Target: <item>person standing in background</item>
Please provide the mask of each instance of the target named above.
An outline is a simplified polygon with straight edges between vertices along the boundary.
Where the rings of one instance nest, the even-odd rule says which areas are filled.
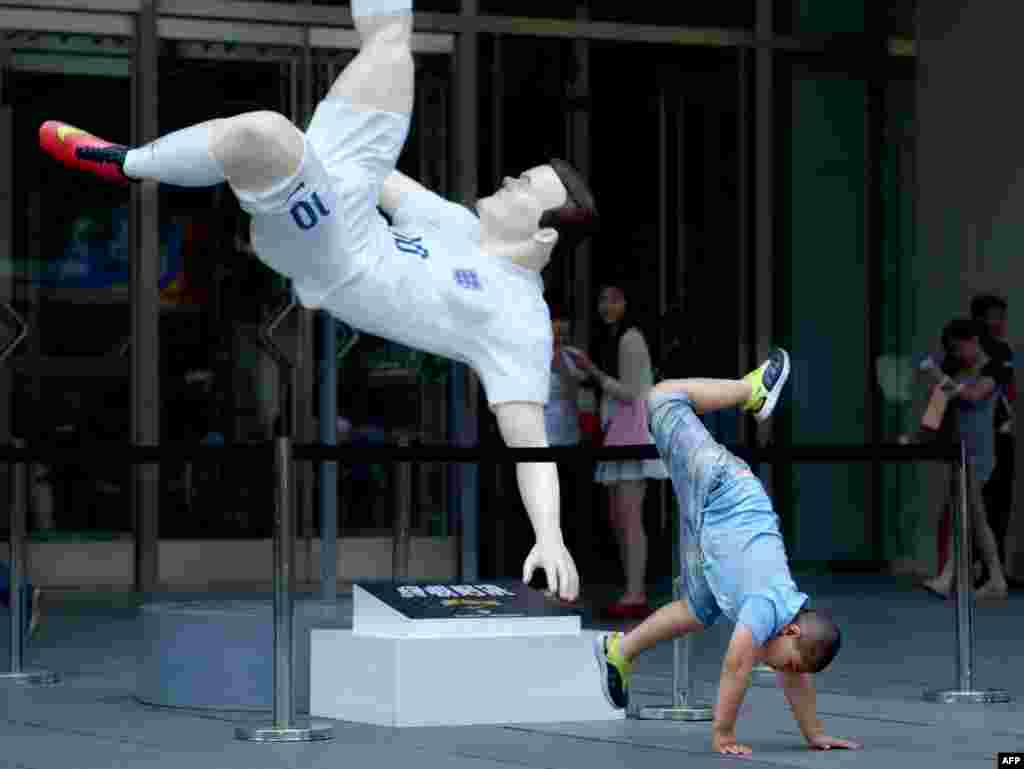
[[[1013,348],[1007,341],[1008,303],[994,294],[975,296],[970,303],[971,316],[980,326],[980,343],[991,364],[997,387],[997,399],[994,419],[996,464],[992,476],[982,491],[994,536],[1005,568],[1009,561],[1006,549],[1006,539],[1013,502],[1013,489],[1015,477],[1015,443],[1013,406],[1016,396]]]
[[[580,350],[570,350],[578,367],[597,385],[601,393],[601,420],[605,446],[653,445],[648,425],[645,397],[654,383],[652,360],[646,339],[629,309],[625,292],[619,286],[605,286],[600,293],[598,312],[603,322],[594,346],[597,363]],[[618,542],[626,578],[625,593],[605,611],[608,616],[622,619],[646,617],[650,612],[646,588],[646,574],[648,545],[643,523],[644,503],[648,479],[664,479],[669,476],[661,459],[600,462],[595,471],[595,481],[608,488],[610,524]]]
[[[942,342],[945,354],[937,385],[955,405],[960,435],[966,449],[967,459],[974,476],[974,482],[968,484],[969,499],[976,542],[988,570],[989,578],[975,593],[977,600],[1006,599],[1007,586],[994,535],[988,521],[982,490],[991,477],[995,465],[994,444],[994,410],[997,390],[995,368],[981,349],[979,338],[981,334],[980,324],[965,318],[958,318],[949,322],[943,331]],[[954,564],[952,558],[947,558],[939,575],[923,583],[925,590],[944,598],[950,597],[954,582]],[[924,363],[926,370],[935,370],[934,360]]]
[[[559,308],[552,308],[553,350],[551,365],[551,375],[549,399],[544,409],[545,423],[549,445],[554,446],[574,446],[580,443],[579,411],[577,403],[580,385],[588,376],[574,364],[572,356],[566,351],[571,345],[571,322]]]

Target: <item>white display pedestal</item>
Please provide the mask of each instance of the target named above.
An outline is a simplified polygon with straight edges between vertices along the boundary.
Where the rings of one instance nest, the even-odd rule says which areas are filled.
[[[396,727],[615,720],[624,718],[624,711],[613,709],[605,699],[592,646],[594,633],[581,631],[577,614],[544,604],[543,595],[520,584],[505,582],[489,586],[355,585],[353,630],[312,629],[310,657],[310,716]],[[415,594],[407,604],[398,590]]]

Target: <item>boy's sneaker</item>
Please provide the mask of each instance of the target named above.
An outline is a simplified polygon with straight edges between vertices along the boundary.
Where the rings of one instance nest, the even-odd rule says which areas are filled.
[[[603,691],[610,704],[617,709],[624,709],[628,706],[629,696],[628,691],[631,672],[631,665],[621,654],[622,633],[603,633],[596,636],[594,642],[594,651],[598,662]]]
[[[133,181],[123,173],[123,165],[129,148],[100,139],[82,130],[59,121],[51,121],[43,122],[39,130],[39,139],[41,148],[64,165],[74,169],[91,173],[108,181],[120,184],[126,184]]]
[[[758,422],[762,422],[768,419],[774,410],[790,372],[790,363],[788,353],[779,347],[771,352],[768,358],[759,368],[745,376],[743,380],[750,383],[752,387],[752,394],[750,400],[742,407],[746,411],[751,412]]]

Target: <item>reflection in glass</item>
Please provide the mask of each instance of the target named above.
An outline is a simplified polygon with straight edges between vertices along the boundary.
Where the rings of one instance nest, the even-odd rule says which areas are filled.
[[[278,406],[276,369],[256,345],[257,331],[268,311],[280,301],[286,283],[251,253],[248,232],[249,221],[226,183],[210,188],[160,187],[161,230],[175,233],[180,245],[161,289],[161,441],[209,445],[268,440]],[[200,122],[256,110],[272,110],[291,115],[298,59],[292,51],[181,44],[166,49],[160,60],[160,135]],[[262,537],[270,535],[272,489],[267,478],[238,463],[167,463],[162,470],[161,537]],[[293,328],[282,331],[294,339]]]
[[[12,371],[11,435],[42,446],[74,446],[101,440],[129,440],[128,358],[122,353],[131,328],[128,307],[128,190],[101,184],[60,167],[36,149],[39,124],[56,117],[126,141],[130,135],[130,81],[117,73],[124,69],[112,60],[107,76],[61,75],[16,70],[5,73],[6,98],[13,110],[14,137],[12,262],[6,266],[13,279],[13,303],[30,324],[30,335],[9,364]],[[34,537],[113,536],[130,530],[127,469],[98,460],[93,464],[36,465],[31,468],[30,525]],[[102,60],[93,61],[95,71],[101,71]],[[171,249],[169,233],[164,243]]]

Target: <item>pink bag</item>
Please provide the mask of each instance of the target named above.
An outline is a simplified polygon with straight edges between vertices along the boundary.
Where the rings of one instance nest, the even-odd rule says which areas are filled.
[[[646,401],[642,399],[637,400],[623,401],[615,399],[614,408],[606,433],[604,442],[604,446],[646,445],[654,442],[648,428]]]

